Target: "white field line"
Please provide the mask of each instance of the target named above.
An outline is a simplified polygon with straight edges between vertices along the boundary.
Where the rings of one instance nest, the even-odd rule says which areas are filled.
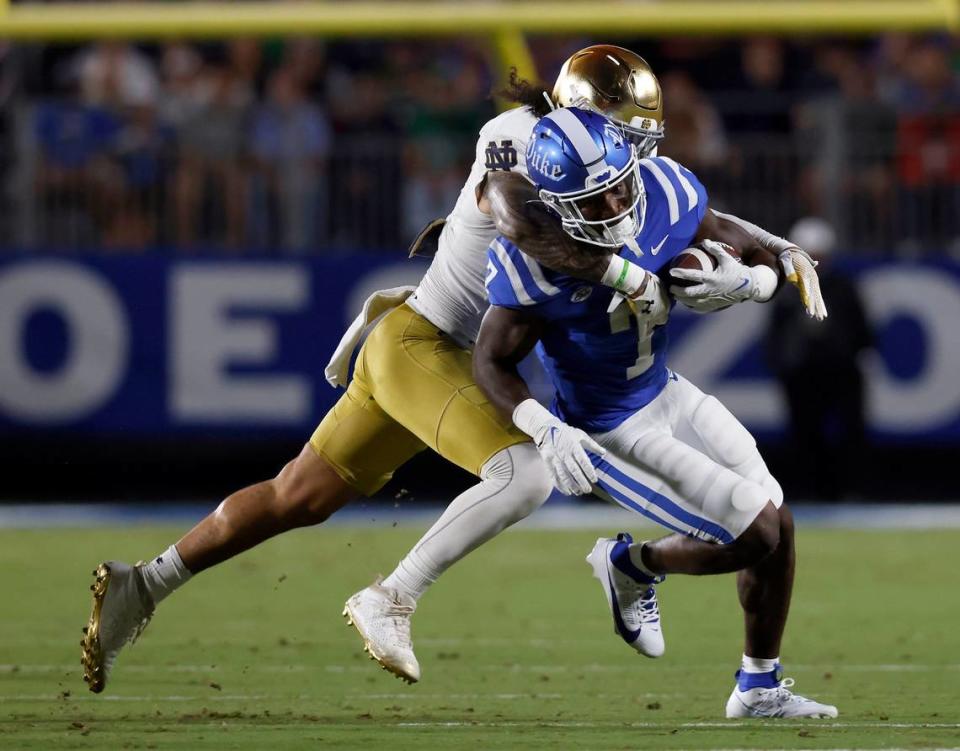
[[[261,701],[275,699],[289,702],[293,697],[280,697],[265,695],[223,694],[219,693],[201,696],[175,695],[154,696],[150,695],[114,695],[96,696],[85,693],[71,693],[70,697],[65,697],[61,694],[46,694],[15,696],[0,696],[0,703],[57,701],[68,705],[75,702],[150,702],[169,703],[190,702],[199,703],[229,701]],[[307,697],[295,697],[300,700]],[[77,692],[85,690],[78,688]],[[311,699],[316,700],[314,695]]]
[[[526,647],[547,649],[569,645],[600,644],[608,643],[611,639],[603,637],[575,639],[541,637],[543,638],[513,639],[490,637],[422,637],[417,639],[417,645],[429,647],[456,647],[460,646],[483,647],[526,646]],[[64,639],[12,637],[2,640],[2,646],[8,648],[30,646],[55,647],[64,645]],[[245,639],[191,639],[189,641],[189,647],[208,647],[212,646],[245,648],[250,646],[250,641]],[[148,631],[138,643],[148,643],[152,646],[184,648],[185,640],[177,640],[166,637],[161,633],[154,634]],[[292,642],[291,646],[304,645],[317,647],[318,642]]]
[[[304,672],[319,670],[335,673],[354,672],[367,672],[371,667],[366,664],[353,665],[331,664],[319,666],[292,664],[213,665],[209,664],[142,665],[124,665],[121,671],[135,673],[213,673],[228,671],[283,673]],[[837,662],[818,664],[787,664],[786,672],[829,671],[839,675],[845,672],[927,672],[960,671],[960,663],[914,664],[846,664]],[[593,672],[597,673],[618,672],[639,673],[638,666],[590,663],[575,665],[478,664],[470,663],[471,669],[505,672],[573,672]],[[0,674],[67,672],[79,672],[76,664],[9,664],[0,664]],[[690,671],[690,665],[666,665],[657,667],[657,671]],[[730,663],[698,664],[699,669],[724,669],[730,667]]]
[[[774,720],[738,720],[687,722],[615,721],[516,720],[496,721],[407,721],[391,722],[385,718],[376,718],[380,724],[398,728],[441,728],[445,729],[496,728],[620,729],[643,729],[716,730],[741,728],[762,729],[799,729],[823,731],[834,730],[892,729],[903,730],[960,730],[960,723],[896,722],[853,722],[822,720],[792,721]],[[199,697],[179,695],[164,696],[109,696],[105,697],[85,696],[76,698],[86,701],[99,702],[105,701],[122,702],[146,701],[173,703],[219,701],[269,698],[262,696],[239,696]],[[370,723],[335,723],[339,727],[370,727]],[[315,699],[315,696],[298,696],[302,700]],[[221,722],[221,718],[211,718],[211,722]],[[239,724],[244,724],[243,718],[237,718]],[[72,696],[68,701],[76,700]]]
[[[156,702],[255,701],[274,700],[283,702],[292,701],[317,701],[318,694],[299,695],[295,696],[254,694],[211,694],[207,693],[194,695],[116,695],[94,696],[84,693],[72,694],[68,697],[54,693],[25,695],[0,696],[0,703],[62,701],[122,702],[133,701]],[[339,695],[343,699],[358,701],[431,701],[446,700],[479,701],[495,700],[500,701],[515,701],[521,699],[544,701],[574,698],[579,695],[556,693],[424,693],[412,689],[408,694],[389,693],[371,694],[352,693]],[[631,699],[688,699],[707,694],[679,693],[640,693],[627,695]],[[615,700],[624,698],[625,694],[592,694],[594,698]]]
[[[508,647],[523,646],[536,649],[552,649],[569,645],[607,644],[612,640],[607,637],[573,639],[538,637],[523,639],[513,639],[493,637],[420,637],[416,642],[418,646],[455,648]],[[137,643],[155,647],[175,647],[179,649],[199,647],[229,647],[245,649],[252,645],[248,639],[192,639],[188,641],[168,638],[159,632],[155,635],[148,631]],[[849,669],[860,669],[902,671],[933,669],[960,669],[960,663],[930,664],[891,663],[887,664],[869,664],[864,667],[845,666]],[[21,647],[61,647],[66,643],[64,638],[12,637],[4,640],[0,646],[10,650]],[[290,641],[289,648],[308,647],[312,649],[322,646],[324,641],[298,641]],[[788,663],[788,669],[817,669],[828,664],[800,665]],[[828,665],[834,667],[843,666],[839,660]],[[0,672],[11,667],[0,662]],[[245,653],[252,659],[257,656],[253,653]],[[689,669],[684,666],[675,666],[676,669]],[[9,657],[9,651],[2,656]],[[243,662],[238,658],[235,662]]]
[[[754,729],[769,728],[832,730],[867,729],[909,729],[960,730],[960,723],[907,723],[885,722],[835,722],[827,720],[809,720],[805,722],[794,722],[775,720],[760,721],[760,720],[716,722],[689,722],[685,723],[651,722],[536,721],[505,721],[501,722],[469,721],[396,722],[394,726],[414,728],[423,727],[448,728],[496,727],[532,728],[541,727],[603,729],[603,728],[672,729],[723,729],[747,727]]]

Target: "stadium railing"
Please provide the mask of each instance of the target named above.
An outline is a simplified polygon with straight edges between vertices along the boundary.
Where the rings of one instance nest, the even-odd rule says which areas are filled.
[[[35,132],[36,107],[26,105],[17,115],[12,164],[2,186],[13,208],[0,228],[0,248],[46,251],[226,248],[244,252],[317,253],[327,248],[400,250],[423,222],[450,211],[472,157],[473,139],[465,134],[445,136],[446,156],[418,154],[416,142],[401,135],[336,135],[328,159],[295,170],[264,167],[245,150],[227,158],[200,158],[179,152],[174,141],[165,148],[141,153],[105,149],[80,167],[68,168],[45,156]],[[705,152],[678,142],[666,152],[694,169],[709,190],[711,205],[738,213],[782,233],[797,219],[810,213],[827,217],[835,226],[843,246],[880,256],[920,246],[931,253],[960,244],[960,221],[951,209],[960,202],[960,175],[935,185],[907,186],[898,177],[901,154],[893,137],[871,142],[866,134],[848,131],[842,144],[811,142],[794,134],[732,136],[719,149]],[[193,186],[187,194],[182,189],[185,180]]]

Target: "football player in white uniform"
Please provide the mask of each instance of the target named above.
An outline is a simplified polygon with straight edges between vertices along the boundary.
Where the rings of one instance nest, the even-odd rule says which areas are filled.
[[[467,553],[540,506],[555,486],[567,493],[589,492],[591,474],[577,482],[545,465],[529,437],[499,415],[473,381],[470,350],[487,304],[483,285],[487,246],[498,233],[514,239],[547,267],[610,286],[627,297],[644,299],[647,272],[603,250],[573,241],[547,213],[526,202],[531,188],[525,177],[526,141],[538,117],[554,106],[578,102],[612,114],[648,152],[662,135],[662,103],[656,79],[643,59],[624,49],[600,44],[574,54],[561,71],[551,101],[540,88],[516,85],[520,106],[495,118],[481,128],[475,163],[453,211],[444,222],[433,222],[414,243],[414,253],[436,245],[436,254],[419,288],[385,290],[370,297],[325,371],[331,384],[348,387],[298,455],[274,478],[236,491],[171,547],[137,567],[117,561],[103,562],[95,571],[92,608],[82,645],[85,680],[93,692],[102,692],[119,651],[139,634],[160,602],[196,574],[285,531],[320,523],[351,500],[378,491],[401,465],[427,446],[480,478],[480,482],[457,497],[393,573],[350,598],[346,611],[363,637],[367,651],[387,669],[412,683],[421,676],[410,638],[410,618],[420,596],[441,573]],[[754,227],[765,247],[788,256],[800,251]],[[371,325],[351,379],[348,372],[350,353]]]

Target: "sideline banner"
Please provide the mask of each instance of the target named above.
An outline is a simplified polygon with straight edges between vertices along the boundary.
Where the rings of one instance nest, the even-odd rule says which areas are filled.
[[[301,260],[150,257],[11,257],[0,259],[0,433],[9,437],[25,429],[66,433],[163,437],[274,432],[305,438],[339,394],[323,380],[323,367],[347,325],[372,290],[417,282],[425,267],[421,262],[374,254],[319,257]],[[875,263],[850,265],[878,335],[879,348],[867,358],[870,427],[878,438],[896,441],[960,443],[960,263]],[[760,344],[770,311],[762,305],[744,304],[719,314],[698,316],[680,310],[672,323],[671,367],[723,401],[749,428],[772,438],[783,431],[785,409],[776,383],[764,368]]]

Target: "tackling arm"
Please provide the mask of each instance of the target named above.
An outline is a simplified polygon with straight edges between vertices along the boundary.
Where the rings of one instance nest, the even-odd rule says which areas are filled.
[[[488,172],[477,188],[478,208],[492,217],[499,233],[511,241],[539,263],[554,271],[590,282],[608,286],[630,298],[644,301],[655,298],[656,277],[638,266],[614,254],[604,248],[577,241],[564,231],[559,221],[545,210],[533,185],[520,174],[500,171]]]
[[[497,171],[488,173],[477,188],[479,209],[492,217],[500,234],[504,236],[540,263],[555,271],[596,283],[600,283],[613,255],[606,249],[579,242],[566,233],[559,222],[544,209],[533,185],[519,173]]]
[[[591,492],[593,483],[597,482],[597,473],[586,451],[602,456],[606,451],[582,431],[565,424],[533,399],[516,366],[529,353],[540,336],[543,320],[526,311],[491,306],[484,318],[473,355],[474,378],[481,389],[504,416],[509,416],[517,427],[532,438],[558,490],[567,495],[578,495]]]

